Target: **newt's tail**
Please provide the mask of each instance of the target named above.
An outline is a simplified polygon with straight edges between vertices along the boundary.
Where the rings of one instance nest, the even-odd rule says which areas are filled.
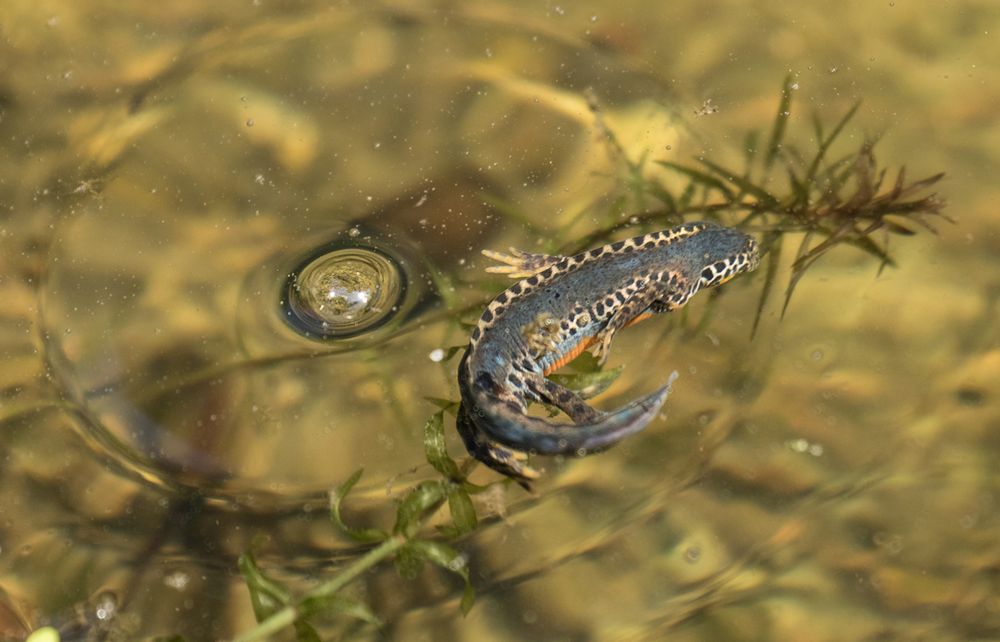
[[[472,381],[464,391],[469,398],[462,399],[470,421],[491,440],[515,450],[546,455],[583,455],[609,448],[626,437],[642,430],[657,414],[671,391],[671,387],[678,375],[675,370],[670,376],[666,385],[654,392],[603,416],[595,422],[580,424],[557,424],[524,414],[517,405],[498,398]]]

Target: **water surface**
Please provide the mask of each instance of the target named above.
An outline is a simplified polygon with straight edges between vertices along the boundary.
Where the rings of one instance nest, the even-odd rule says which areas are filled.
[[[853,248],[836,248],[802,279],[785,314],[773,296],[751,341],[751,326],[764,275],[734,280],[703,325],[706,301],[695,301],[686,322],[651,321],[616,338],[611,364],[627,367],[598,405],[609,409],[681,372],[665,413],[642,434],[598,457],[538,462],[547,474],[529,493],[512,484],[475,497],[480,527],[453,543],[466,557],[479,598],[467,618],[460,614],[461,581],[431,568],[410,582],[383,563],[349,587],[384,623],[381,628],[335,619],[319,624],[324,635],[355,639],[558,640],[986,640],[1000,637],[998,501],[1000,218],[996,215],[1000,84],[994,45],[999,16],[991,3],[850,3],[833,11],[827,3],[585,3],[395,2],[357,7],[319,3],[43,3],[9,0],[0,10],[0,239],[0,356],[0,638],[18,640],[45,623],[61,628],[65,639],[223,639],[252,628],[255,616],[235,559],[254,543],[259,565],[298,591],[331,576],[365,552],[329,525],[326,492],[363,466],[366,475],[349,505],[352,524],[386,524],[407,487],[437,475],[425,462],[420,435],[434,408],[424,397],[456,399],[455,360],[438,360],[439,351],[463,344],[480,305],[504,283],[483,272],[482,248],[557,251],[601,227],[655,206],[635,200],[623,158],[686,161],[699,156],[738,165],[747,129],[769,129],[786,73],[795,84],[788,139],[804,150],[815,144],[810,113],[833,123],[858,99],[864,102],[844,135],[844,151],[879,133],[878,159],[915,177],[948,172],[939,189],[956,224],[892,241],[897,267],[885,268]],[[404,284],[383,300],[357,291],[356,271],[340,279],[339,315],[374,314],[378,322],[332,337],[304,336],[286,321],[289,272],[312,258],[349,246],[376,253]],[[786,281],[795,245],[787,244],[778,283]],[[677,180],[650,163],[647,179]],[[451,453],[463,454],[446,416]],[[497,477],[478,468],[472,478],[485,484]]]

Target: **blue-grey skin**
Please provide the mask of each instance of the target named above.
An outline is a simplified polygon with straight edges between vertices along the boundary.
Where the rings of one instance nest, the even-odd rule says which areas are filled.
[[[740,273],[755,270],[759,261],[756,241],[740,231],[710,223],[693,223],[623,241],[568,257],[528,254],[513,250],[513,255],[485,253],[509,266],[490,270],[524,278],[493,299],[480,319],[459,367],[458,378],[462,401],[456,424],[470,454],[494,469],[521,480],[537,477],[537,472],[524,465],[525,453],[582,455],[604,449],[641,430],[657,415],[669,392],[675,373],[664,387],[609,414],[594,410],[575,393],[544,377],[587,347],[603,362],[616,331],[647,316],[680,308],[700,289],[715,286]],[[529,402],[544,402],[563,410],[574,423],[558,424],[525,414]]]

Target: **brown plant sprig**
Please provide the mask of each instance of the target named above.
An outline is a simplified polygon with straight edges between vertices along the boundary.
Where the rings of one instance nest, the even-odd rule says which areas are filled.
[[[867,138],[858,149],[831,161],[828,155],[861,105],[855,103],[827,134],[819,117],[812,118],[817,148],[808,156],[786,142],[794,83],[790,76],[785,79],[777,112],[765,147],[759,147],[759,131],[746,134],[743,171],[736,171],[701,156],[692,163],[654,161],[685,179],[679,188],[645,177],[646,156],[631,162],[611,130],[602,125],[598,129],[615,155],[625,165],[624,182],[633,201],[640,206],[653,196],[661,205],[624,219],[620,214],[626,207],[619,198],[608,213],[608,223],[565,248],[571,253],[607,240],[624,228],[676,225],[690,217],[703,218],[762,233],[761,245],[765,256],[764,279],[753,325],[754,333],[777,277],[782,245],[788,234],[802,234],[785,288],[782,317],[800,280],[816,262],[834,248],[847,244],[879,260],[879,269],[896,264],[890,253],[891,235],[912,236],[922,229],[937,233],[931,221],[937,218],[952,221],[943,212],[945,201],[930,189],[944,177],[943,172],[908,183],[905,166],[893,171],[878,164],[874,151],[879,138]],[[592,100],[594,115],[601,122],[600,110]],[[895,180],[889,185],[885,178],[895,173]]]

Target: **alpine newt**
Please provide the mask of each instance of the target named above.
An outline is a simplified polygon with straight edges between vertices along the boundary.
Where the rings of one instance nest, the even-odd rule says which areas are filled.
[[[538,477],[538,472],[526,465],[527,453],[550,455],[582,455],[602,450],[643,429],[657,415],[668,394],[676,371],[662,388],[609,413],[591,408],[581,396],[545,377],[589,349],[603,364],[617,331],[656,314],[672,311],[684,305],[700,289],[719,285],[741,273],[754,270],[760,262],[756,240],[740,231],[704,221],[620,241],[568,257],[528,253],[511,248],[511,254],[483,251],[485,256],[504,264],[486,269],[520,280],[491,301],[477,323],[458,369],[461,400],[456,426],[470,454],[493,469],[522,481]],[[526,413],[529,402],[541,402],[560,409],[572,420],[573,424],[556,424]]]

